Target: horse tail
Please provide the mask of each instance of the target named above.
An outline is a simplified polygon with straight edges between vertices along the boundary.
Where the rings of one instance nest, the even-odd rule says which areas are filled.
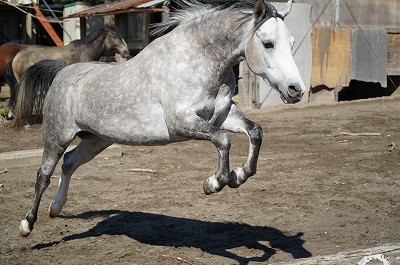
[[[60,70],[61,70],[70,64],[68,62],[61,60],[43,60],[27,68],[21,79],[20,88],[17,99],[16,106],[16,114],[11,126],[16,128],[20,128],[26,124],[40,123],[42,118],[42,113],[44,101],[47,93],[54,79]]]
[[[12,66],[13,59],[7,63],[4,75],[5,82],[7,83],[10,88],[10,102],[9,106],[13,108],[16,101],[18,90],[18,83],[15,77]]]

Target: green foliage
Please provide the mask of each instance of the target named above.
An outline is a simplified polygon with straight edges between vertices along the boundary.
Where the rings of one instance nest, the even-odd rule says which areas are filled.
[[[0,116],[6,118],[7,118],[8,112],[8,107],[6,106],[2,107],[0,109]]]

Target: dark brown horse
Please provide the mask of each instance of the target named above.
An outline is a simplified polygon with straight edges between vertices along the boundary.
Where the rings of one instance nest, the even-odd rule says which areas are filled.
[[[111,50],[119,54],[126,59],[129,55],[129,48],[116,27],[110,26],[106,26],[91,34],[79,40],[75,40],[64,46],[55,47],[43,46],[30,46],[16,55],[6,68],[6,79],[11,91],[10,106],[15,105],[18,86],[18,84],[23,74],[28,67],[42,60],[49,59],[58,59],[63,60],[71,64],[80,62],[97,61],[101,58],[104,53]]]
[[[7,63],[11,61],[17,53],[29,46],[25,45],[10,42],[4,44],[0,46],[0,85],[4,84],[5,80],[4,75],[6,68]]]

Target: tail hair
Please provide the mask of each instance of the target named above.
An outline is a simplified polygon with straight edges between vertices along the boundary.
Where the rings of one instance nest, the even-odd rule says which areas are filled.
[[[29,67],[24,73],[21,79],[15,110],[15,117],[11,125],[12,127],[20,129],[25,125],[28,124],[40,123],[42,119],[42,111],[46,95],[54,79],[60,70],[61,70],[70,64],[62,60],[42,60]]]

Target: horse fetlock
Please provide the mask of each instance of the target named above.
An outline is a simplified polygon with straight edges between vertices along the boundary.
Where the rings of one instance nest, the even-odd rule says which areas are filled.
[[[218,180],[215,175],[213,175],[204,181],[203,186],[203,190],[206,195],[209,195],[221,191],[226,184],[221,184]]]

